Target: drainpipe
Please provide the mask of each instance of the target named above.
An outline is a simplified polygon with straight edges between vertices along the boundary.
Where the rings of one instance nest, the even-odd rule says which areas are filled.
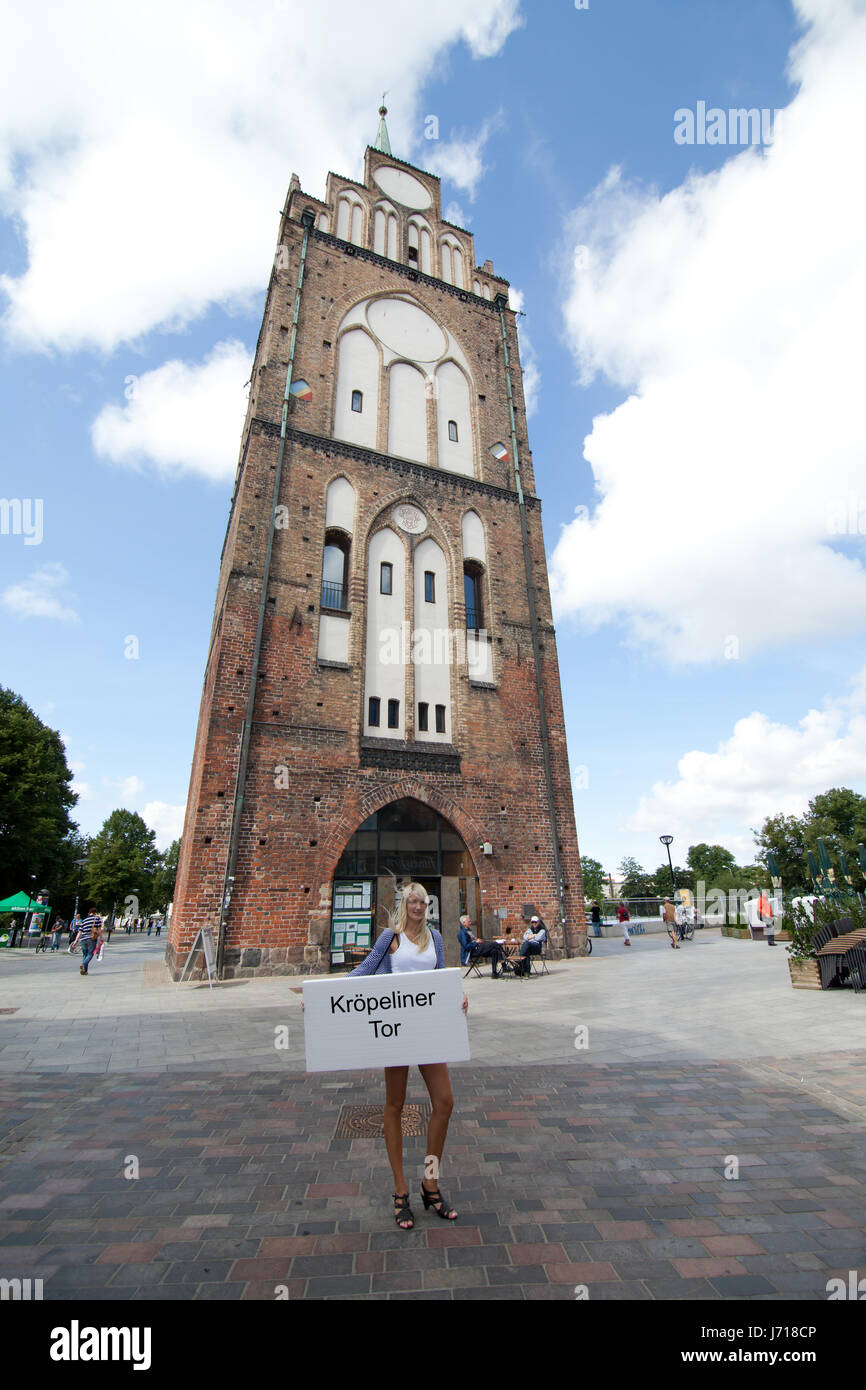
[[[301,219],[304,230],[298,273],[287,371],[282,412],[280,439],[274,482],[265,555],[246,715],[242,728],[240,750],[232,813],[229,847],[221,901],[217,951],[217,978],[223,979],[227,922],[238,852],[249,751],[252,731],[272,554],[274,542],[276,513],[280,492],[286,444],[287,422],[300,307],[309,237],[313,224],[313,213],[305,212]]]
[[[554,867],[559,897],[563,942],[567,954],[571,951],[566,918],[562,870],[559,852],[557,824],[550,757],[548,728],[544,695],[538,622],[531,562],[525,501],[521,479],[505,315],[506,295],[500,294],[493,300],[500,316],[506,386],[509,410],[511,441],[515,484],[518,500],[534,662],[546,789],[552,836]]]

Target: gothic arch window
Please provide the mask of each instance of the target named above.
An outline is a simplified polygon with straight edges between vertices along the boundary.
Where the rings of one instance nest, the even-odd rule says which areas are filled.
[[[464,597],[467,629],[476,631],[484,627],[482,578],[483,580],[483,568],[475,561],[464,562]]]
[[[374,533],[369,542],[367,561],[367,619],[363,732],[380,737],[405,738],[405,700],[406,680],[404,620],[406,583],[406,549],[403,541],[391,527],[384,527]],[[374,700],[376,710],[387,716],[387,722],[379,716],[379,722],[373,723],[370,716]],[[383,585],[383,573],[387,573],[389,579]]]
[[[416,708],[425,705],[437,713],[433,727],[422,728],[420,716],[416,722],[416,737],[423,740],[447,741],[451,701],[450,679],[451,665],[451,635],[449,627],[449,612],[446,556],[436,541],[429,536],[418,544],[413,555],[414,585],[414,629],[411,655],[413,660]]]
[[[432,234],[429,227],[423,219],[414,217],[409,220],[408,231],[408,263],[425,274],[432,274],[431,263]]]
[[[318,216],[317,223],[318,229],[326,233],[329,233],[330,223],[329,214],[325,212],[320,212]]]
[[[441,243],[442,279],[460,289],[464,288],[463,257],[462,249],[453,238],[444,238]]]
[[[382,203],[377,205],[374,211],[374,243],[373,248],[376,253],[396,261],[398,257],[398,221],[395,209],[389,203]]]
[[[334,419],[334,438],[358,444],[373,449],[377,443],[378,403],[381,360],[379,349],[370,334],[360,327],[353,327],[341,335],[338,346],[337,382]]]
[[[343,612],[347,607],[348,578],[351,537],[341,530],[330,528],[326,531],[323,558],[321,596],[321,607]]]
[[[344,193],[339,197],[337,211],[337,236],[343,240],[359,246],[363,245],[363,206],[359,200]]]
[[[424,376],[420,370],[406,362],[397,361],[389,369],[389,401],[388,454],[427,464],[428,458],[427,437],[426,389]]]
[[[464,373],[454,361],[447,360],[438,367],[436,373],[436,387],[438,422],[438,467],[454,472],[470,475],[474,475],[474,455],[469,383]]]

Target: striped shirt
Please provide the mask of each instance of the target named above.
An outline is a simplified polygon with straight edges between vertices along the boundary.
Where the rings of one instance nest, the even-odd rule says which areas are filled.
[[[92,937],[94,940],[98,939],[101,926],[101,920],[98,914],[91,914],[80,922],[79,927],[79,931],[82,944],[88,937]]]

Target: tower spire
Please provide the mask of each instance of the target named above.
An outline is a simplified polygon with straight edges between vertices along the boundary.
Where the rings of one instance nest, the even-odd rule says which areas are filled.
[[[374,148],[388,155],[392,154],[391,147],[386,124],[387,109],[384,103],[387,93],[383,92],[382,99],[382,103],[379,109],[379,113],[380,119]]]

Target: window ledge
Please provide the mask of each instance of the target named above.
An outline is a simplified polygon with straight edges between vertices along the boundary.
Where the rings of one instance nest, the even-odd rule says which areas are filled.
[[[470,687],[479,690],[494,691],[498,690],[498,686],[493,683],[479,681],[473,680],[470,676],[469,681]]]
[[[351,610],[331,608],[325,605],[320,605],[320,613],[330,616],[335,616],[347,619],[351,618]]]
[[[322,668],[345,671],[350,671],[352,668],[350,664],[319,658],[316,664]]]

